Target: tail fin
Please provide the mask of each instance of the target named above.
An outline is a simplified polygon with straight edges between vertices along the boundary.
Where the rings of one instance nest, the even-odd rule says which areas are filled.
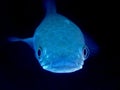
[[[57,12],[56,11],[55,0],[43,0],[43,4],[46,11],[46,15],[52,14]]]

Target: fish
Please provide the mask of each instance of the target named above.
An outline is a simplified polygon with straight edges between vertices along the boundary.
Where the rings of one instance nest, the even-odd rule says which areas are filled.
[[[21,41],[27,43],[34,51],[35,56],[41,67],[45,70],[52,73],[70,73],[75,72],[82,69],[84,64],[84,61],[89,57],[90,51],[90,50],[86,44],[85,39],[83,33],[79,27],[69,19],[66,17],[58,13],[57,12],[55,2],[54,0],[44,0],[43,2],[46,13],[44,18],[40,24],[39,24],[34,33],[32,37],[24,38],[24,39],[16,37],[10,37],[7,39],[11,42],[16,42]]]

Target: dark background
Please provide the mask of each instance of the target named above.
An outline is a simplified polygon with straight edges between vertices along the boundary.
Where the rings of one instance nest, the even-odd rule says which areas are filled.
[[[117,51],[119,51],[117,48],[118,43],[115,43],[115,31],[115,27],[113,28],[115,22],[113,22],[113,17],[115,20],[115,10],[111,4],[114,5],[113,2],[109,5],[108,2],[97,1],[93,1],[71,0],[56,0],[57,7],[57,11],[61,14],[67,17],[80,27],[83,32],[87,32],[96,43],[97,44],[99,48],[99,52],[95,55],[91,57],[88,58],[85,62],[83,69],[73,73],[67,74],[56,74],[48,72],[42,69],[34,56],[34,53],[32,49],[26,44],[21,42],[11,43],[6,42],[6,38],[10,36],[15,36],[23,38],[31,37],[33,34],[36,28],[40,23],[43,20],[45,13],[41,0],[3,0],[5,1],[0,1],[0,41],[1,39],[0,46],[0,90],[119,90],[117,86],[119,79],[118,75],[119,69],[117,61],[120,59],[117,56]]]

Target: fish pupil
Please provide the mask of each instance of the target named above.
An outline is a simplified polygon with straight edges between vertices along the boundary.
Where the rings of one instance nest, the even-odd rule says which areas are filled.
[[[39,48],[38,50],[38,56],[42,55],[41,54],[41,50]]]
[[[87,52],[86,48],[85,50],[84,48],[84,52],[83,52],[86,57]]]

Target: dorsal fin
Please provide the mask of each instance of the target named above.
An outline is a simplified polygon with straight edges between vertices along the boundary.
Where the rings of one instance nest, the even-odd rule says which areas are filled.
[[[46,11],[46,15],[57,13],[56,12],[55,0],[43,0],[44,7]]]

